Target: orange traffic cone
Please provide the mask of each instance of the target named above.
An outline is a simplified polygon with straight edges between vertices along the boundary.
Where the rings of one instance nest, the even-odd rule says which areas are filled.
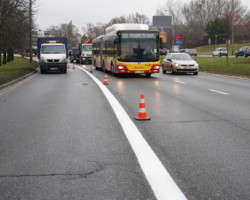
[[[92,73],[93,71],[92,72],[92,68],[91,66],[89,72]]]
[[[72,69],[75,69],[74,63]]]
[[[70,64],[68,64],[68,69],[70,69]]]
[[[137,117],[133,117],[137,120],[150,120],[151,118],[147,116],[146,109],[145,101],[144,99],[144,95],[142,95],[144,94],[140,95],[140,98],[139,109]]]
[[[107,74],[104,74],[104,80],[103,84],[105,85],[109,85],[108,81]]]

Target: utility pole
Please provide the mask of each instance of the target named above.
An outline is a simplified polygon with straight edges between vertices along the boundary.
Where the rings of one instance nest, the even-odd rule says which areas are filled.
[[[32,63],[32,0],[29,0],[29,30],[30,28],[29,33],[29,41],[30,55],[30,63]]]
[[[231,22],[232,29],[232,38],[231,41],[232,39],[231,44],[232,42],[231,47],[232,51],[232,55],[234,55],[234,15],[235,9],[234,0],[232,0],[232,12],[231,10],[232,18],[232,24]]]
[[[173,35],[172,48],[174,47],[175,43],[175,35],[174,22],[174,14],[172,11],[172,29]]]
[[[174,17],[175,19],[174,15],[174,11],[172,11],[165,9],[165,11],[170,13],[172,18],[172,22],[171,27],[172,25],[172,38],[173,36],[172,41],[172,48],[174,48],[175,42],[175,37],[174,22]]]

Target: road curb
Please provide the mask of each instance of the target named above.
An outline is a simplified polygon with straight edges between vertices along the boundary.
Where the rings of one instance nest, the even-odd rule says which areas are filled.
[[[244,80],[248,80],[249,82],[250,78],[242,76],[237,76],[224,74],[220,74],[212,73],[205,71],[200,71],[198,72],[210,75],[214,75],[226,77],[236,79]]]
[[[0,90],[7,87],[12,85],[24,79],[25,79],[30,76],[33,75],[33,74],[38,72],[39,68],[39,67],[34,70],[34,71],[24,75],[24,76],[18,78],[6,83],[2,85],[0,85]]]

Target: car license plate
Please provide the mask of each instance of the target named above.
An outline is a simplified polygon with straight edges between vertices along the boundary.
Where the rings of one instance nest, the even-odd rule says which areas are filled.
[[[144,73],[144,71],[135,71],[135,73]]]
[[[57,70],[59,68],[53,67],[51,68],[49,69],[51,70]]]

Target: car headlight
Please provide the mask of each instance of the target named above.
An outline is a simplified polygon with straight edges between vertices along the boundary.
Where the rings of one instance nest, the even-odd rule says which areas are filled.
[[[176,64],[175,62],[175,66],[178,67],[181,65],[177,63]]]

